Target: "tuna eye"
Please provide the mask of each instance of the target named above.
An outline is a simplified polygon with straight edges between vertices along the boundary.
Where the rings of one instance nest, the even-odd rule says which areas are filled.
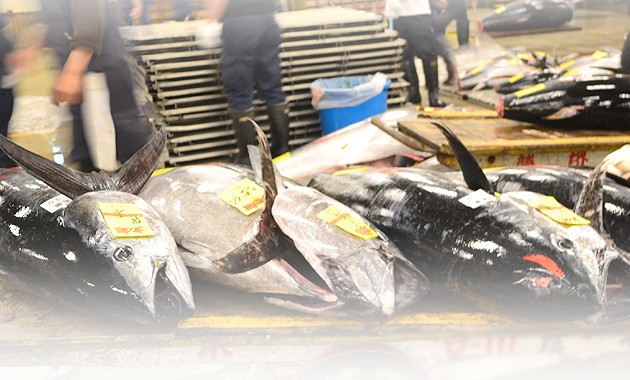
[[[563,239],[558,242],[559,247],[563,249],[569,250],[573,248],[573,242],[567,239]]]
[[[117,248],[113,255],[114,259],[118,261],[129,261],[132,257],[133,255],[131,249],[128,247],[119,247],[121,248]]]

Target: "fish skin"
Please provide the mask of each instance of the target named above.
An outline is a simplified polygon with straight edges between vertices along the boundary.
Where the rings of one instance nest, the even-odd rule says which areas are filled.
[[[630,121],[630,76],[621,74],[571,78],[563,78],[546,82],[515,93],[503,96],[497,101],[496,108],[499,116],[508,119],[546,124],[556,126],[563,126],[614,129],[627,129]],[[571,115],[568,119],[562,115]]]
[[[553,196],[562,204],[567,207],[573,209],[578,200],[591,169],[537,165],[484,171],[487,177],[499,193],[515,191],[532,191]],[[630,252],[630,236],[627,232],[630,215],[630,188],[619,184],[611,179],[606,179],[604,189],[604,229],[610,236],[618,247],[626,252]],[[452,176],[462,176],[459,172]]]
[[[142,190],[139,195],[153,206],[160,214],[173,235],[176,242],[184,249],[180,251],[186,264],[195,278],[222,284],[253,293],[284,294],[321,299],[326,302],[336,302],[336,297],[326,290],[307,280],[281,258],[275,258],[265,262],[261,261],[259,266],[242,272],[223,272],[221,267],[216,267],[216,261],[237,250],[264,257],[269,256],[268,251],[277,256],[287,249],[279,228],[261,228],[263,209],[259,210],[247,217],[221,199],[216,195],[247,177],[254,182],[254,173],[249,169],[235,165],[218,164],[179,167],[151,178]]]
[[[279,192],[272,212],[275,219],[305,258],[346,308],[359,311],[362,316],[371,315],[389,318],[397,311],[416,301],[428,293],[429,283],[425,276],[407,260],[402,255],[391,241],[381,232],[351,209],[314,189],[301,186],[291,186]],[[369,226],[378,236],[365,240],[321,219],[316,215],[332,206],[341,212]]]
[[[41,204],[61,194],[48,185],[19,169],[0,170],[0,272],[9,278],[9,282],[26,292],[58,302],[94,316],[112,316],[118,319],[144,323],[174,324],[192,314],[194,307],[190,280],[171,235],[157,214],[150,206],[135,195],[113,191],[91,191],[75,198],[66,206],[52,212],[46,211]],[[147,238],[116,239],[106,226],[98,205],[99,202],[112,203],[132,203],[138,206],[155,235]],[[132,252],[130,259],[121,261],[114,259],[115,251],[120,248]]]
[[[287,158],[276,160],[276,167],[283,176],[304,184],[316,173],[329,170],[337,170],[351,165],[374,161],[400,153],[419,154],[419,152],[406,146],[370,122],[370,118],[353,124],[315,140],[290,152]],[[384,121],[392,123],[398,120],[413,119],[417,117],[417,111],[415,107],[390,110],[380,116]]]
[[[392,239],[410,261],[416,265],[434,284],[433,288],[445,288],[456,294],[465,296],[484,308],[530,319],[580,319],[602,311],[605,303],[605,277],[609,263],[615,255],[605,240],[591,227],[562,227],[525,204],[525,200],[540,195],[524,192],[503,194],[494,201],[472,209],[458,201],[473,192],[469,189],[455,184],[445,175],[421,169],[383,169],[375,171],[335,176],[323,174],[315,176],[309,185],[348,205],[373,223]],[[561,269],[555,274],[546,267],[534,264],[526,258],[543,257]],[[607,257],[606,262],[598,263],[597,257]]]
[[[573,17],[573,10],[570,4],[563,0],[521,0],[511,2],[489,14],[483,17],[480,21],[480,31],[487,32],[505,31],[527,29],[539,29],[544,28],[559,27],[570,21]]]

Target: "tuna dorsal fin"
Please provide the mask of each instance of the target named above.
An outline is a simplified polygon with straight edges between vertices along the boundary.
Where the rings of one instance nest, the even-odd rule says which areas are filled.
[[[155,169],[161,161],[163,151],[167,141],[166,128],[160,128],[159,130],[145,146],[138,151],[117,170],[111,176],[113,182],[115,183],[117,190],[130,193],[136,194],[140,191]]]
[[[494,190],[480,166],[474,158],[474,157],[454,133],[448,128],[442,124],[433,122],[432,124],[438,128],[447,139],[453,151],[461,169],[464,179],[468,187],[472,190],[476,190],[481,189],[491,194],[494,194]]]
[[[265,196],[266,202],[265,211],[270,211],[273,204],[273,201],[277,195],[278,191],[272,157],[267,139],[263,130],[256,122],[251,119],[250,120],[254,126],[258,137],[259,149],[255,149],[250,150],[250,155],[252,163],[252,167],[256,173],[257,176],[260,175],[265,191]],[[260,159],[251,156],[258,150]]]
[[[604,161],[591,171],[591,172],[574,207],[574,212],[579,215],[591,221],[591,225],[599,232],[604,232],[603,213],[603,206],[604,202],[603,198],[604,190],[604,183],[606,176],[606,169],[608,165],[608,161]]]

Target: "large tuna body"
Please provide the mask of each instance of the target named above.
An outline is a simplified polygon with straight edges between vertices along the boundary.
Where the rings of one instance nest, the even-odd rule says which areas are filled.
[[[525,191],[532,191],[553,196],[566,207],[573,208],[578,200],[590,172],[586,169],[546,166],[538,166],[534,167],[524,167],[487,171],[486,176],[498,192]],[[630,253],[630,188],[608,179],[604,187],[604,228],[618,247],[625,251]]]
[[[618,255],[595,230],[587,226],[563,227],[526,204],[541,195],[525,192],[504,194],[497,198],[487,195],[481,196],[437,173],[415,169],[404,169],[351,174],[334,176],[321,174],[313,178],[310,185],[350,206],[385,232],[409,259],[435,283],[433,289],[443,287],[474,300],[482,307],[506,312],[519,316],[539,319],[580,318],[601,310],[605,302],[604,290],[608,265]]]
[[[508,3],[507,5],[497,7],[494,12],[481,19],[479,29],[484,32],[507,31],[514,30],[552,28],[559,27],[570,21],[573,17],[573,10],[571,5],[567,1],[561,0],[521,0]]]
[[[502,97],[496,104],[497,113],[504,118],[523,121],[544,123],[556,125],[581,126],[593,128],[627,129],[630,122],[630,79],[628,75],[617,74],[610,75],[583,77],[569,77],[550,81],[533,86]]]
[[[172,324],[192,314],[194,306],[188,273],[179,255],[173,238],[157,213],[144,201],[132,194],[113,191],[90,191],[71,200],[20,169],[0,170],[0,273],[12,284],[25,291],[97,316],[113,317],[142,322],[163,322]],[[147,237],[115,238],[105,221],[98,204],[115,203],[135,206],[153,234]]]

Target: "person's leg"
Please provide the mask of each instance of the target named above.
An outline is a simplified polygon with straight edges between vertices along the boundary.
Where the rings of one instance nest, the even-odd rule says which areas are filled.
[[[9,122],[11,118],[13,112],[14,104],[14,97],[12,89],[0,89],[0,133],[4,136],[8,136],[8,130]],[[12,167],[17,166],[0,148],[0,168]]]
[[[104,72],[109,92],[110,108],[115,130],[116,146],[116,157],[120,163],[123,163],[144,146],[149,140],[152,134],[152,127],[150,121],[140,111],[133,94],[133,83],[130,70],[128,66],[124,64],[115,68],[109,69]]]
[[[258,44],[259,48],[255,66],[254,79],[259,96],[266,102],[271,131],[271,150],[273,156],[278,156],[289,151],[289,108],[286,100],[286,96],[282,89],[282,78],[279,54],[279,47],[281,40],[280,29],[274,20],[272,15],[261,16],[263,28],[261,28],[261,38]]]
[[[394,28],[399,34],[399,36],[407,42],[403,51],[403,55],[401,64],[404,75],[403,78],[409,85],[407,98],[407,102],[420,105],[422,100],[421,97],[419,80],[415,63],[415,52],[410,43],[411,35],[409,31],[412,27],[406,18],[400,18],[394,21]]]

